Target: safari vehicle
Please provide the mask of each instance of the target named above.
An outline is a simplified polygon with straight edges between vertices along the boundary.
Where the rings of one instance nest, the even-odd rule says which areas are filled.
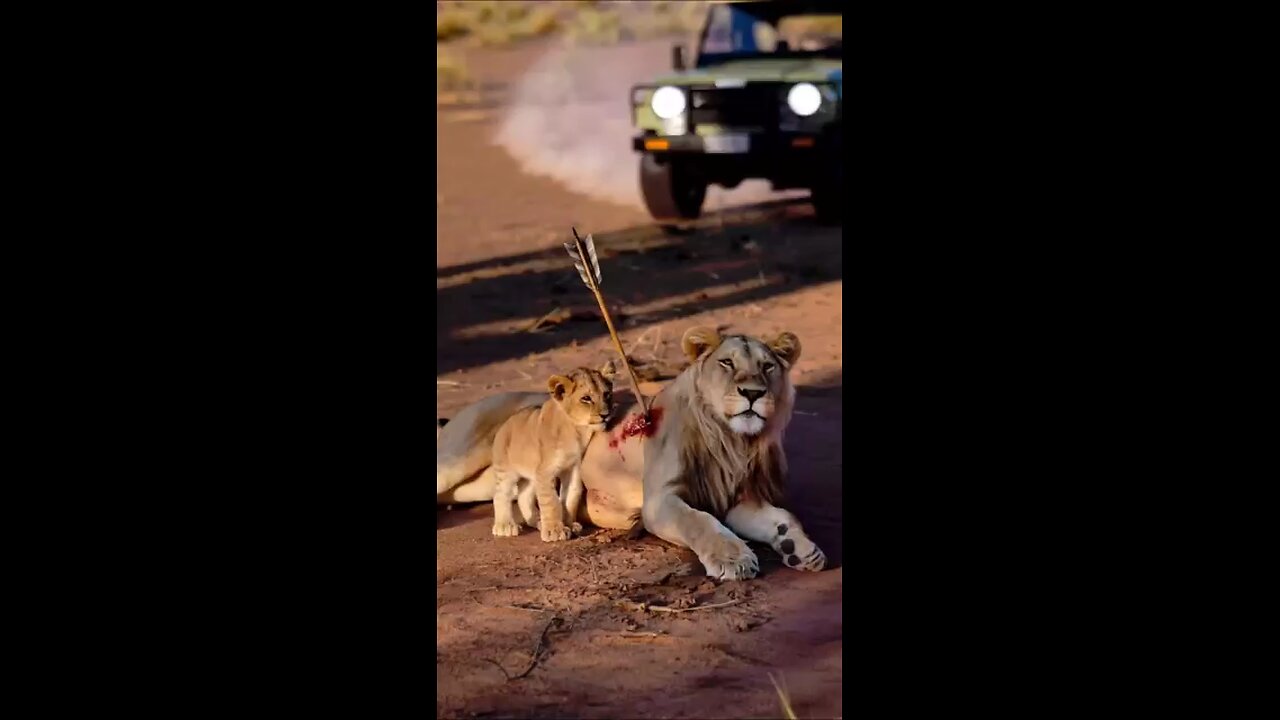
[[[673,46],[673,73],[632,88],[633,121],[640,134],[633,138],[633,148],[640,153],[641,191],[651,216],[665,223],[699,217],[709,183],[735,188],[743,179],[767,179],[775,189],[809,189],[818,216],[835,221],[841,217],[842,187],[842,5],[830,0],[768,0],[710,4],[691,67],[687,69],[683,45]]]

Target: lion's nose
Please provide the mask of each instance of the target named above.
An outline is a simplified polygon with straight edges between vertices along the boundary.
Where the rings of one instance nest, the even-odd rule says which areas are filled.
[[[747,398],[750,403],[754,403],[756,399],[761,397],[766,393],[762,390],[750,389],[739,387],[738,390],[739,394]]]

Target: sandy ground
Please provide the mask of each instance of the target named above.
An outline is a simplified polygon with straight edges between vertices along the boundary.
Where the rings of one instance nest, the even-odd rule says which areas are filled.
[[[830,559],[831,568],[817,575],[792,571],[766,546],[756,546],[762,573],[752,581],[719,583],[707,579],[692,553],[651,537],[629,542],[620,532],[599,530],[565,543],[543,544],[535,531],[501,541],[491,536],[492,508],[482,505],[437,510],[437,713],[439,717],[781,717],[781,706],[769,674],[782,681],[800,718],[829,718],[842,716],[842,231],[814,223],[809,205],[791,200],[713,212],[681,236],[664,236],[634,204],[612,202],[571,191],[553,177],[532,175],[526,163],[496,143],[523,69],[536,66],[545,49],[525,48],[469,56],[468,63],[487,86],[482,98],[449,99],[437,109],[437,417],[447,417],[470,401],[504,390],[542,390],[548,375],[581,365],[596,366],[615,355],[603,324],[561,249],[571,226],[595,234],[605,286],[628,351],[658,382],[680,371],[679,335],[691,325],[708,324],[764,337],[787,329],[799,335],[804,349],[792,376],[798,388],[797,410],[785,441],[791,466],[789,504]],[[635,178],[634,156],[616,172]],[[663,612],[646,609],[646,603],[685,611]]]

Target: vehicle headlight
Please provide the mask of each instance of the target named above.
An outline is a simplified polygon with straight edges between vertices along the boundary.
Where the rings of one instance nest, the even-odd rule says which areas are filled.
[[[791,110],[800,116],[805,117],[813,115],[819,108],[822,100],[821,95],[817,87],[809,83],[800,83],[793,86],[789,91],[787,97],[787,103]]]
[[[654,112],[660,119],[671,119],[677,117],[685,110],[686,104],[684,93],[680,89],[670,86],[665,86],[658,89],[652,96],[651,105]]]

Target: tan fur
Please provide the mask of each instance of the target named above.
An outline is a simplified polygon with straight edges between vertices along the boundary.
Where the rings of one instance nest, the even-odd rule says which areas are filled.
[[[543,541],[560,541],[581,530],[577,517],[583,490],[579,469],[583,453],[593,435],[604,428],[612,409],[612,388],[613,366],[611,361],[598,371],[580,367],[567,376],[553,375],[548,381],[549,398],[539,407],[518,409],[503,424],[496,434],[492,448],[492,471],[497,484],[493,491],[494,519],[493,535],[512,536],[519,534],[519,526],[512,514],[512,504],[519,498],[523,521],[539,527]],[[534,521],[532,507],[535,495],[540,518]],[[561,493],[557,497],[556,480],[561,481]],[[518,489],[521,480],[528,481],[525,490]]]
[[[620,437],[619,426],[641,409],[634,403],[607,430],[591,438],[577,468],[586,491],[586,519],[599,527],[629,529],[642,517],[645,529],[670,542],[692,548],[710,576],[726,579],[748,578],[758,573],[758,560],[742,538],[768,543],[796,570],[821,570],[826,557],[804,532],[795,516],[779,506],[787,470],[782,438],[790,417],[795,394],[788,375],[801,353],[797,336],[787,332],[768,342],[741,336],[721,337],[713,328],[692,328],[681,342],[693,363],[653,398],[654,415],[659,418],[654,436]],[[458,413],[441,432],[439,446],[451,445],[448,453],[437,452],[437,475],[451,477],[469,471],[483,483],[492,453],[493,435],[488,432],[517,413],[522,403],[531,403],[530,394],[510,393],[482,400]],[[760,421],[733,417],[752,406],[763,416]],[[753,402],[738,392],[739,387],[753,393]],[[767,363],[776,365],[771,372],[764,371]]]
[[[652,438],[620,438],[615,431],[593,440],[583,460],[583,478],[588,491],[588,515],[598,524],[592,501],[597,491],[615,499],[639,483],[643,489],[641,508],[609,507],[607,514],[614,527],[625,527],[625,518],[640,510],[646,529],[665,540],[694,549],[710,576],[728,579],[752,578],[758,570],[758,561],[740,536],[773,544],[789,566],[816,571],[825,565],[825,556],[804,534],[795,516],[779,507],[787,469],[782,440],[795,400],[788,373],[801,354],[799,339],[787,332],[767,343],[745,336],[721,337],[714,329],[701,327],[688,330],[681,342],[692,364],[653,400],[658,427]],[[750,408],[760,417],[742,414]],[[627,414],[640,412],[635,406]]]
[[[496,485],[491,472],[485,473],[492,463],[492,443],[502,424],[514,413],[523,408],[540,406],[546,399],[546,393],[500,393],[485,398],[462,409],[442,427],[437,423],[436,456],[437,478],[437,505],[459,502],[491,500],[493,489]]]

